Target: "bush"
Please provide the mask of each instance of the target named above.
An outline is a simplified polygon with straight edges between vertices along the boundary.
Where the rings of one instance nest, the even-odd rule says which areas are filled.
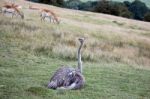
[[[80,10],[93,11],[96,5],[97,5],[97,1],[89,1],[87,2],[81,3],[79,6],[79,8]]]
[[[63,6],[64,4],[64,0],[39,0],[40,3],[50,4],[58,6]]]
[[[96,12],[99,12],[103,13],[110,14],[110,6],[109,1],[105,0],[100,0],[96,6],[95,9]]]
[[[70,1],[66,1],[65,6],[65,7],[73,9],[79,9],[79,4],[80,6],[81,2],[80,0],[68,0]]]
[[[144,3],[139,0],[135,0],[134,3],[133,1],[129,7],[129,11],[131,11],[133,13],[134,19],[143,20],[144,18],[145,13],[149,12],[148,11],[148,7],[144,4],[146,3]]]
[[[128,1],[124,1],[123,3],[128,7],[132,4]]]
[[[110,8],[112,16],[113,15],[120,16],[128,18],[132,18],[132,14],[125,5],[124,3],[119,3],[113,2],[115,3],[111,3],[111,8]]]
[[[144,21],[146,21],[150,22],[150,12],[149,12],[145,14],[144,17]]]
[[[104,0],[101,0],[101,2],[100,0],[95,8],[95,11],[99,12],[113,15],[120,16],[128,18],[132,18],[132,14],[128,9],[124,3],[121,3]]]

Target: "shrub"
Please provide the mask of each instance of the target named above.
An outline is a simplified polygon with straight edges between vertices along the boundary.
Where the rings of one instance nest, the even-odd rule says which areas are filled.
[[[98,12],[109,14],[116,15],[116,16],[120,16],[128,18],[132,18],[132,14],[128,9],[124,3],[121,3],[104,0],[101,0],[101,2],[100,0],[95,8],[95,11]]]
[[[39,0],[39,2],[43,3],[56,5],[59,6],[63,6],[64,4],[64,0]]]
[[[109,1],[105,0],[100,0],[97,4],[95,8],[95,11],[98,12],[109,14],[110,14],[110,8]]]
[[[144,17],[144,21],[146,21],[150,22],[150,12],[149,12],[145,14]]]
[[[131,11],[133,13],[134,17],[134,19],[143,20],[144,16],[144,14],[148,12],[148,7],[144,4],[146,3],[144,3],[139,0],[135,0],[134,3],[133,1],[129,7],[129,11]]]
[[[70,0],[66,2],[65,7],[73,9],[79,9],[79,4],[80,6],[81,2],[80,0]]]

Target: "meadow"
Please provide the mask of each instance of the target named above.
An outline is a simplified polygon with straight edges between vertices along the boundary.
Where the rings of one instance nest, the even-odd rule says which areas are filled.
[[[11,18],[10,16],[0,14],[0,99],[84,99],[150,99],[150,52],[150,23],[127,19],[108,15],[89,12],[66,9],[56,7],[47,5],[34,3],[29,3],[35,6],[48,8],[54,11],[58,16],[61,21],[59,25],[46,21],[40,22],[39,12],[35,10],[28,9],[29,2],[20,0],[17,0],[16,3],[23,6],[22,10],[25,14],[25,18],[26,19],[22,20],[18,17]],[[78,39],[80,37],[85,37],[85,42],[84,46],[82,50],[83,68],[83,73],[86,79],[86,83],[83,89],[79,90],[61,91],[63,90],[52,90],[47,88],[47,84],[49,80],[52,75],[57,69],[63,65],[71,66],[76,67],[77,63],[77,59],[76,55],[79,44]],[[5,0],[2,0],[0,5],[2,5]]]

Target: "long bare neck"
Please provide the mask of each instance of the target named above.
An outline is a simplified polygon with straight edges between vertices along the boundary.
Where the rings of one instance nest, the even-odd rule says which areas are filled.
[[[82,74],[82,67],[81,54],[81,49],[83,45],[83,43],[81,43],[80,47],[79,45],[78,54],[78,69]]]

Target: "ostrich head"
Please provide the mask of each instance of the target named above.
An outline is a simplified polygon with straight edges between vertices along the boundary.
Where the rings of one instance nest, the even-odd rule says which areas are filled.
[[[83,43],[85,39],[86,38],[80,38],[77,40],[79,40],[82,45]]]

